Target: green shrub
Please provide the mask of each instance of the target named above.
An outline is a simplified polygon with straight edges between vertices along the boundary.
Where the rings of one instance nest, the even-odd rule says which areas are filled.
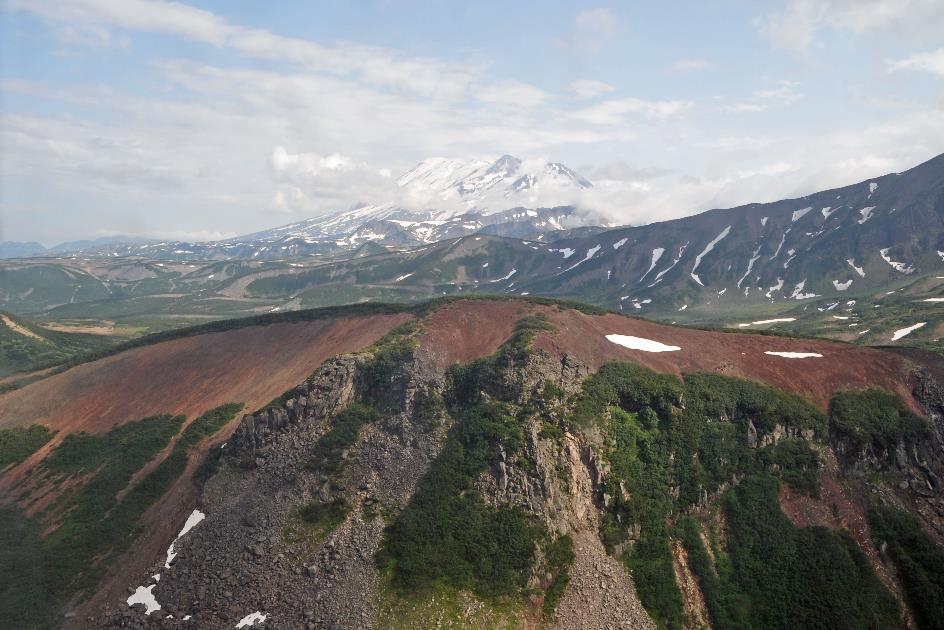
[[[806,441],[792,439],[785,439],[761,449],[757,454],[758,469],[776,473],[796,491],[813,496],[818,496],[819,485],[817,474],[819,463],[818,455],[812,450]]]
[[[352,447],[356,441],[362,427],[379,419],[381,414],[373,407],[360,403],[352,403],[334,417],[331,429],[321,437],[314,447],[306,465],[307,469],[329,476],[336,473],[340,470],[344,451]]]
[[[35,424],[28,427],[14,427],[6,429],[0,429],[0,471],[11,464],[18,464],[26,459],[44,445],[53,437],[54,432],[44,426]]]
[[[377,563],[389,572],[394,589],[402,592],[425,591],[437,584],[445,584],[458,589],[471,589],[480,596],[489,597],[514,594],[524,586],[541,530],[520,508],[488,507],[473,484],[475,479],[497,456],[500,446],[511,457],[523,444],[523,434],[515,419],[501,403],[492,402],[466,409],[454,424],[440,453],[420,482],[409,504],[386,530]]]
[[[313,532],[316,536],[321,537],[333,531],[344,519],[350,510],[342,499],[338,499],[325,503],[316,500],[305,504],[298,509],[297,515]]]
[[[894,507],[875,504],[868,510],[868,519],[872,535],[878,547],[883,548],[895,565],[904,589],[906,598],[920,628],[939,629],[944,628],[944,550],[926,534],[914,517]]]
[[[860,391],[846,391],[835,394],[830,403],[829,413],[831,426],[839,433],[854,439],[860,449],[870,445],[880,450],[894,450],[900,442],[911,443],[927,435],[927,425],[925,421],[912,412],[898,396],[882,390],[873,388]]]
[[[570,581],[570,567],[573,563],[575,556],[573,541],[569,533],[558,537],[550,543],[545,551],[545,561],[547,569],[554,577],[546,590],[542,607],[542,613],[545,618],[552,616]]]
[[[108,561],[127,549],[139,531],[141,514],[166,491],[186,468],[188,451],[202,439],[217,432],[242,406],[229,403],[203,414],[184,430],[168,457],[132,487],[127,487],[133,476],[162,450],[178,432],[184,420],[182,416],[159,415],[121,425],[102,435],[78,433],[68,435],[39,466],[39,472],[54,484],[74,475],[90,475],[83,485],[65,492],[37,517],[27,518],[12,507],[4,515],[25,546],[11,561],[27,567],[17,575],[17,584],[0,582],[0,619],[15,619],[24,613],[14,608],[40,606],[54,613],[75,595],[92,591],[105,571]],[[37,534],[51,524],[56,525],[44,538]],[[38,623],[22,627],[46,627],[50,624]],[[120,501],[117,495],[126,490]]]
[[[431,428],[439,423],[445,410],[444,400],[441,394],[434,389],[430,389],[424,388],[416,393],[414,400],[414,405],[412,415],[413,421],[426,428]]]
[[[518,321],[512,337],[493,354],[467,364],[453,365],[446,373],[446,398],[450,405],[472,405],[481,402],[483,393],[504,400],[513,400],[520,396],[519,386],[517,382],[509,383],[502,375],[507,371],[520,366],[526,361],[530,350],[530,345],[537,333],[552,329],[545,316],[525,316]]]
[[[728,542],[732,571],[724,587],[743,596],[744,610],[719,611],[717,619],[730,619],[735,627],[768,628],[881,628],[898,627],[899,609],[896,601],[875,574],[864,555],[848,534],[819,527],[795,528],[780,510],[778,496],[779,481],[773,476],[761,474],[746,478],[737,488],[725,494],[723,505],[728,524]]]

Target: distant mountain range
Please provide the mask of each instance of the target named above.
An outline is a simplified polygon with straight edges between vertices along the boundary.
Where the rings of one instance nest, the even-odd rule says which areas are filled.
[[[444,294],[460,291],[561,296],[634,311],[681,312],[691,307],[798,302],[815,298],[839,298],[897,288],[929,273],[944,274],[944,155],[904,172],[884,176],[800,198],[707,212],[673,221],[602,231],[548,242],[477,236],[446,240],[407,251],[345,258],[303,270],[294,267],[280,274],[267,270],[255,281],[241,280],[248,296],[293,297],[316,294],[323,287],[345,282],[351,285],[380,284]]]
[[[82,253],[122,257],[137,256],[168,261],[254,259],[272,260],[298,256],[330,254],[354,250],[369,242],[389,247],[415,246],[480,232],[509,237],[550,241],[571,235],[569,228],[594,226],[594,220],[577,214],[573,202],[592,184],[562,163],[549,163],[537,170],[525,170],[520,159],[505,154],[493,162],[436,158],[425,160],[396,181],[405,198],[423,200],[431,206],[424,210],[407,209],[395,202],[357,207],[230,239],[213,242],[158,241],[116,237],[63,244],[47,249],[37,243],[3,243],[0,247],[0,258],[11,258]]]
[[[937,306],[937,285],[944,276],[944,154],[914,168],[799,198],[706,212],[672,221],[611,229],[594,225],[564,229],[573,215],[573,207],[476,211],[459,215],[446,210],[412,222],[405,211],[390,210],[386,216],[376,207],[315,219],[219,243],[147,243],[135,245],[103,245],[63,260],[21,259],[3,264],[0,307],[21,314],[44,312],[52,316],[118,317],[155,312],[206,317],[351,303],[357,301],[412,301],[440,294],[497,293],[564,297],[665,319],[715,322],[721,313],[776,312],[853,308],[855,302],[904,290],[908,295],[931,295],[926,307]],[[404,176],[407,186],[423,180],[444,195],[484,197],[515,189],[519,178],[510,166],[489,180],[486,176],[501,160],[483,169],[440,164],[440,170],[426,168]]]

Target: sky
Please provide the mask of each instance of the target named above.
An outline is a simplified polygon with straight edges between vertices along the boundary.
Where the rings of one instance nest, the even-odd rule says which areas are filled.
[[[595,183],[577,202],[582,208],[616,224],[641,224],[688,215],[707,209],[798,196],[909,168],[944,151],[944,3],[940,0],[704,0],[688,2],[409,2],[394,0],[265,2],[126,0],[0,0],[0,240],[56,242],[121,234],[188,241],[225,238],[367,203],[390,201],[397,177],[428,157],[492,159],[506,153],[531,161],[561,161]]]

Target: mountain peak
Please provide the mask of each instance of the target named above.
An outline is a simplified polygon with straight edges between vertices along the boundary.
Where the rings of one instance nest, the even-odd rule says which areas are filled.
[[[486,172],[490,174],[496,173],[500,174],[504,177],[510,177],[517,173],[522,163],[521,159],[506,154],[499,158],[490,166]]]

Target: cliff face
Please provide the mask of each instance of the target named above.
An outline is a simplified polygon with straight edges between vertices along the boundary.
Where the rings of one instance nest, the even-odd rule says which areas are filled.
[[[767,480],[789,486],[827,474],[853,487],[860,503],[870,491],[919,515],[929,529],[940,527],[944,390],[925,371],[912,374],[913,393],[927,414],[929,439],[879,450],[826,428],[826,417],[808,403],[735,379],[713,376],[683,384],[637,367],[626,374],[598,376],[579,356],[536,349],[531,340],[550,325],[528,318],[496,354],[445,370],[428,348],[416,349],[423,325],[394,332],[367,351],[330,358],[311,377],[261,411],[245,415],[230,440],[215,453],[197,505],[207,518],[175,543],[176,559],[166,568],[161,561],[141,577],[162,607],[146,616],[138,607],[112,606],[94,620],[97,627],[176,627],[231,628],[252,613],[265,614],[265,628],[495,627],[614,628],[697,627],[757,627],[757,619],[732,622],[713,588],[743,588],[718,559],[736,552],[749,502],[741,494],[757,491]],[[490,565],[484,570],[470,557],[471,577],[428,551],[441,566],[408,568],[410,548],[403,545],[404,522],[431,504],[470,518],[468,522],[440,523],[437,512],[427,510],[429,539],[482,529],[469,556],[486,556]],[[523,532],[529,544],[526,561],[508,568],[516,540],[504,543],[507,531]],[[903,606],[902,624],[913,622],[897,583],[891,583],[898,599],[887,593],[886,618]],[[686,422],[697,423],[700,445],[687,444]],[[423,584],[404,578],[407,570],[436,577]],[[480,436],[470,429],[482,416],[489,420]],[[511,579],[512,587],[488,588],[489,575],[496,585]],[[757,595],[741,591],[744,602]],[[454,487],[442,479],[457,476]]]

